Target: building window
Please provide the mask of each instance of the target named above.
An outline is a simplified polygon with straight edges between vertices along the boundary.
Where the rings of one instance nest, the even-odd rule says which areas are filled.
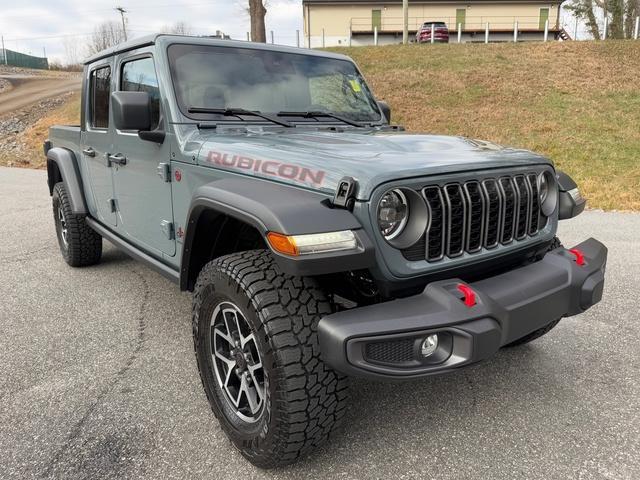
[[[549,19],[549,8],[542,8],[540,9],[539,28],[540,30],[544,30],[546,21]]]
[[[456,9],[456,31],[458,28],[458,26],[461,26],[461,30],[465,28],[466,15],[466,11],[465,7],[460,9]]]
[[[382,11],[380,10],[372,10],[372,30],[374,30],[377,26],[377,28],[379,32],[382,28],[382,18],[381,20]]]
[[[110,67],[102,67],[91,72],[90,77],[90,126],[94,128],[107,129],[109,125],[110,86],[111,80],[111,71]]]

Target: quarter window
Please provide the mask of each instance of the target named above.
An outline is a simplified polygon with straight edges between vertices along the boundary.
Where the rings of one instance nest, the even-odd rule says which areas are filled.
[[[148,93],[151,101],[151,130],[156,129],[159,123],[160,113],[160,95],[157,77],[153,60],[151,57],[147,57],[123,63],[120,89],[123,91],[142,91]]]
[[[109,124],[110,87],[111,77],[111,71],[110,67],[104,67],[92,71],[90,77],[90,97],[91,101],[90,122],[91,127],[96,128],[108,128]]]

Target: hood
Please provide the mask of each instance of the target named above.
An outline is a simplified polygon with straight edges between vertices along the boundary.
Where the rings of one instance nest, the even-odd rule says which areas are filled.
[[[255,176],[325,192],[332,195],[340,179],[346,176],[353,177],[358,183],[357,199],[366,201],[378,185],[394,180],[471,170],[550,163],[546,158],[528,151],[502,147],[493,143],[457,137],[374,130],[319,131],[310,129],[278,130],[217,127],[215,131],[201,131],[188,140],[202,144],[198,156],[198,165],[225,169],[238,173]]]

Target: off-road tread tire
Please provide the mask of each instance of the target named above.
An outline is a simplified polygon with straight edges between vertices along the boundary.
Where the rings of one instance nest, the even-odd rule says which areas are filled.
[[[316,326],[321,317],[332,312],[329,300],[313,278],[296,277],[281,272],[271,253],[265,250],[252,250],[219,257],[203,267],[195,285],[192,310],[194,341],[199,372],[210,404],[222,427],[234,444],[251,463],[262,468],[271,468],[292,463],[312,449],[325,442],[340,423],[346,411],[348,400],[348,379],[325,365],[321,359]],[[270,383],[275,382],[269,390],[276,393],[270,400],[268,431],[249,441],[239,438],[236,431],[222,418],[224,414],[217,411],[203,373],[206,367],[198,354],[200,312],[205,296],[213,294],[219,282],[225,282],[238,292],[244,292],[260,323],[258,334],[271,351]]]
[[[56,230],[58,236],[61,253],[67,264],[73,267],[83,267],[93,265],[100,262],[102,251],[102,237],[86,224],[84,215],[77,215],[73,214],[67,191],[63,182],[59,182],[54,185],[52,200],[54,219]],[[62,209],[67,225],[67,236],[68,248],[65,247],[58,233],[58,224],[57,213],[58,205],[62,205]]]

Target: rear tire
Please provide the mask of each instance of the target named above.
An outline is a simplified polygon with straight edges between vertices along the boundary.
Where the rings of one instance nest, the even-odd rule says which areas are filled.
[[[208,263],[199,274],[193,297],[193,329],[196,358],[203,386],[211,407],[222,428],[233,443],[250,462],[263,469],[290,464],[326,440],[339,424],[346,411],[348,382],[346,377],[332,370],[321,361],[317,333],[317,324],[321,317],[331,313],[331,304],[314,279],[287,275],[280,270],[269,251],[255,250],[223,256]],[[258,364],[263,371],[251,379],[243,380],[247,370],[252,374]],[[253,406],[249,400],[249,385],[252,385]]]
[[[102,250],[102,237],[85,223],[85,216],[73,214],[67,191],[63,182],[59,182],[54,186],[52,199],[54,219],[58,241],[61,253],[67,264],[73,267],[82,267],[96,264],[100,261]]]

